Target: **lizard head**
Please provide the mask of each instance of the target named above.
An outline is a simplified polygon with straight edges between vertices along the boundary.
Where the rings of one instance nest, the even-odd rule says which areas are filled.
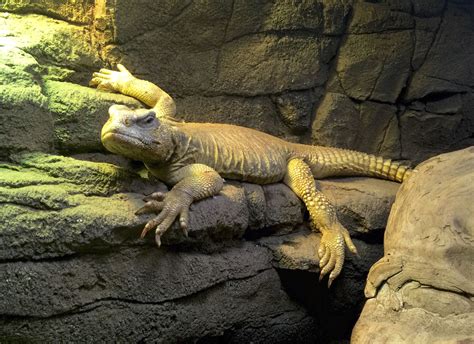
[[[162,162],[168,160],[174,151],[173,130],[172,126],[161,120],[156,117],[156,113],[150,109],[131,109],[123,105],[112,105],[109,110],[109,118],[103,127],[101,133],[101,140],[106,149],[114,153],[119,154],[132,159],[147,162]]]

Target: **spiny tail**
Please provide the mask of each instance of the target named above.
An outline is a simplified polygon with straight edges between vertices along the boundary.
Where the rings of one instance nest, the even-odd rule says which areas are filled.
[[[315,177],[346,176],[370,176],[399,182],[403,182],[411,175],[412,171],[409,166],[401,164],[397,162],[377,156],[355,151],[333,148],[316,146],[312,148],[308,158],[313,166]]]

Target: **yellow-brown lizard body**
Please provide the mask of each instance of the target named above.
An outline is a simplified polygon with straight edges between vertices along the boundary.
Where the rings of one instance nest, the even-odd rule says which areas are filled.
[[[182,229],[187,234],[189,207],[192,202],[217,194],[223,187],[223,178],[262,184],[282,182],[289,186],[304,203],[309,212],[312,228],[322,232],[321,244],[318,252],[320,257],[321,277],[329,273],[329,286],[341,271],[345,255],[345,245],[356,254],[356,250],[347,230],[339,222],[334,208],[325,195],[317,190],[314,178],[341,176],[370,176],[402,182],[411,172],[408,167],[386,159],[359,152],[334,148],[291,143],[257,130],[233,125],[205,123],[186,123],[173,120],[176,108],[171,97],[154,84],[133,77],[123,66],[119,65],[120,73],[104,69],[94,75],[91,83],[99,87],[133,96],[153,108],[133,110],[123,106],[114,105],[109,109],[110,118],[102,130],[102,141],[107,150],[144,162],[150,172],[173,188],[166,194],[156,193],[147,198],[148,203],[136,213],[159,212],[158,216],[146,224],[142,236],[154,228],[156,241],[160,245],[162,235],[178,217]]]

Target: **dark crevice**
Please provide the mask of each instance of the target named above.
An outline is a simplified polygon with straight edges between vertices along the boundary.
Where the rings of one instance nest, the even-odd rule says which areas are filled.
[[[36,258],[33,256],[24,257],[20,258],[12,259],[0,259],[0,264],[5,264],[28,263],[37,263],[62,262],[71,261],[79,258],[81,254],[77,253],[72,253],[68,254],[65,254],[60,256],[58,255],[47,257]],[[109,252],[106,253],[110,253],[110,250]]]
[[[424,103],[435,102],[443,100],[459,94],[464,94],[465,92],[445,91],[441,92],[436,92],[430,93],[423,97],[416,100]]]
[[[326,283],[318,281],[318,274],[308,272],[282,269],[277,269],[279,275],[282,283],[283,287],[290,297],[300,304],[304,304],[310,315],[314,317],[321,327],[320,329],[322,334],[321,343],[331,343],[349,340],[353,327],[362,309],[364,301],[363,295],[356,303],[353,299],[354,304],[349,312],[347,308],[343,311],[340,307],[348,307],[339,304],[336,297],[338,288],[340,291],[337,278],[331,289],[327,289]]]
[[[348,32],[347,35],[355,35],[353,36],[362,35],[371,35],[390,34],[398,33],[400,32],[413,31],[413,28],[400,28],[398,29],[392,29],[382,30],[374,32]]]
[[[35,212],[40,211],[45,211],[54,212],[62,210],[68,208],[72,208],[73,206],[56,207],[52,207],[49,205],[45,203],[40,201],[36,202],[29,200],[30,203],[23,202],[25,203],[17,202],[12,200],[10,201],[6,201],[0,200],[0,205],[12,205],[22,207],[26,210]]]
[[[273,29],[261,31],[246,33],[233,37],[223,43],[225,44],[229,44],[241,39],[252,36],[257,37],[274,36],[280,38],[286,37],[303,38],[337,38],[343,35],[329,35],[322,33],[320,29],[300,28],[298,29]]]

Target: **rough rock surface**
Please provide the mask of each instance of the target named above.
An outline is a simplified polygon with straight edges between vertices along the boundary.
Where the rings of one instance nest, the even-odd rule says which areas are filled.
[[[316,250],[320,237],[303,226],[303,205],[284,184],[262,186],[244,183],[228,182],[219,196],[193,204],[191,209],[189,238],[184,237],[176,226],[163,237],[164,247],[157,250],[151,235],[143,240],[137,238],[148,217],[132,215],[143,204],[142,195],[167,188],[156,180],[142,178],[122,160],[100,155],[78,155],[80,159],[109,161],[126,167],[53,155],[31,154],[13,155],[13,161],[0,164],[0,270],[3,277],[0,283],[0,336],[1,340],[52,341],[59,337],[67,341],[94,339],[100,341],[113,339],[174,341],[217,340],[244,342],[250,337],[261,342],[323,342],[332,336],[347,337],[363,302],[363,279],[371,264],[382,255],[381,243],[368,243],[355,239],[361,258],[349,257],[342,274],[330,291],[316,280],[319,270]],[[372,232],[380,232],[398,187],[396,183],[360,178],[322,181],[321,186],[330,197],[337,197],[342,220],[359,239],[373,240]],[[334,320],[338,323],[339,331],[329,329]]]
[[[474,146],[463,150],[441,155],[429,160],[418,167],[418,173],[414,174],[400,189],[393,207],[386,230],[384,246],[385,256],[372,267],[369,274],[366,289],[368,300],[352,334],[352,342],[356,344],[370,342],[387,343],[466,343],[474,341],[474,332],[472,326],[474,319],[474,271],[472,259],[474,255],[474,204],[471,199],[474,192]]]

